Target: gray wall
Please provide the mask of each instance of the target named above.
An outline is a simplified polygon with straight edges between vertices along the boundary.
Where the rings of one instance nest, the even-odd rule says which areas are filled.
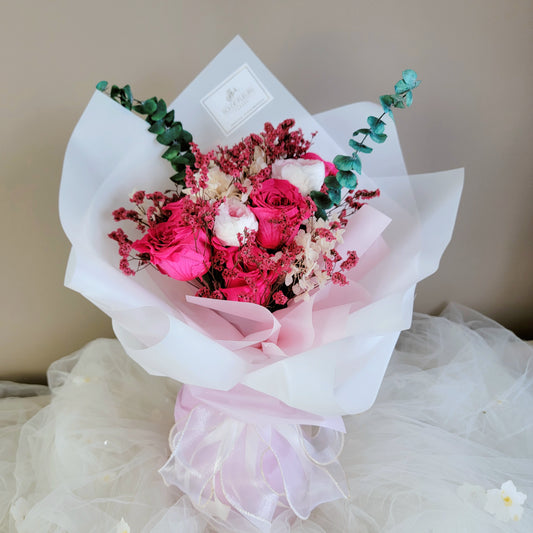
[[[3,239],[1,268],[0,378],[39,380],[50,362],[78,348],[95,337],[113,335],[107,317],[78,295],[62,286],[69,246],[58,221],[57,197],[64,151],[72,130],[98,80],[105,79],[121,84],[131,83],[137,96],[157,95],[171,101],[237,32],[286,86],[312,114],[358,100],[372,100],[389,90],[404,68],[415,68],[423,81],[411,110],[398,114],[397,123],[409,172],[418,173],[465,166],[466,182],[453,242],[443,258],[439,272],[419,286],[415,309],[434,314],[450,299],[475,308],[526,337],[532,337],[533,284],[531,123],[533,3],[529,0],[472,0],[336,1],[174,0],[143,2],[128,0],[4,2],[0,24],[1,83],[0,168]]]

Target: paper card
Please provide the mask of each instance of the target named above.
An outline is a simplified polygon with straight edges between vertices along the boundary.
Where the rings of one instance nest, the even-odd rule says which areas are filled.
[[[193,133],[194,141],[205,151],[220,145],[233,145],[252,132],[262,132],[266,121],[276,126],[287,118],[295,118],[297,127],[301,128],[307,138],[317,131],[313,144],[312,151],[320,153],[323,158],[332,160],[335,155],[343,152],[326,131],[302,106],[263,64],[241,38],[237,36],[223,49],[169,107],[173,109],[185,129]]]
[[[240,126],[245,124],[249,119],[271,101],[272,97],[248,65],[244,64],[200,101],[227,137]]]

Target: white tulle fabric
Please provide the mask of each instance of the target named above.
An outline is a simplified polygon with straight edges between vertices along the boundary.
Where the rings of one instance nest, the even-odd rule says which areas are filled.
[[[440,318],[416,315],[411,329],[401,335],[374,407],[362,414],[344,417],[347,433],[340,461],[348,477],[349,498],[319,505],[306,520],[291,520],[289,512],[280,512],[273,521],[272,532],[279,533],[452,533],[533,532],[533,430],[531,412],[533,397],[533,349],[495,323],[468,309],[452,306]],[[168,431],[172,425],[177,386],[172,380],[149,375],[124,354],[117,341],[97,340],[71,356],[54,363],[49,370],[51,395],[0,399],[0,530],[12,533],[116,533],[122,517],[134,533],[199,533],[225,530],[196,509],[177,487],[167,487],[157,470],[168,460]],[[495,489],[511,478],[519,491],[528,495],[521,521],[503,522],[457,494],[464,483]],[[2,395],[18,393],[18,386],[3,384]]]

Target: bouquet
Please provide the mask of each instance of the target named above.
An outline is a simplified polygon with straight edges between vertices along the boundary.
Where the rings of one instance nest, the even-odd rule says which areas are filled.
[[[65,281],[112,317],[114,331],[127,353],[150,373],[168,376],[183,383],[175,408],[175,424],[170,433],[170,458],[160,471],[166,483],[178,486],[218,526],[235,531],[270,531],[279,521],[306,518],[318,504],[349,495],[340,462],[344,428],[341,415],[362,412],[372,405],[399,332],[409,327],[416,282],[433,272],[451,236],[462,184],[462,171],[407,177],[392,120],[393,109],[409,107],[418,81],[413,70],[405,70],[393,93],[381,97],[381,107],[369,103],[325,113],[316,122],[280,85],[239,38],[235,38],[171,106],[159,98],[136,101],[129,86],[108,88],[102,81],[73,134],[65,158],[60,201],[61,220],[73,247]],[[349,138],[350,153],[343,153],[336,141]],[[354,124],[363,126],[348,136]]]

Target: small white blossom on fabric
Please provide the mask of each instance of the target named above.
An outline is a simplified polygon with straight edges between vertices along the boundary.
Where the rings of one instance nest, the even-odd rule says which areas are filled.
[[[298,159],[299,160],[289,159],[284,160],[279,160],[273,163],[272,168],[272,177],[278,179],[285,179],[298,188],[302,195],[309,195],[312,190],[319,191],[325,179],[325,166],[322,161]]]
[[[239,246],[239,234],[244,237],[244,233],[245,229],[257,231],[258,227],[258,222],[255,216],[248,207],[235,198],[227,198],[225,202],[220,205],[218,214],[215,218],[214,227],[214,232],[217,238],[226,246]]]
[[[130,527],[126,521],[125,522],[124,518],[121,518],[120,522],[117,525],[116,533],[130,533]]]
[[[487,491],[487,500],[484,509],[501,521],[518,520],[522,517],[523,511],[522,505],[527,497],[525,493],[518,492],[513,482],[510,480],[502,484],[501,489],[492,489]]]

